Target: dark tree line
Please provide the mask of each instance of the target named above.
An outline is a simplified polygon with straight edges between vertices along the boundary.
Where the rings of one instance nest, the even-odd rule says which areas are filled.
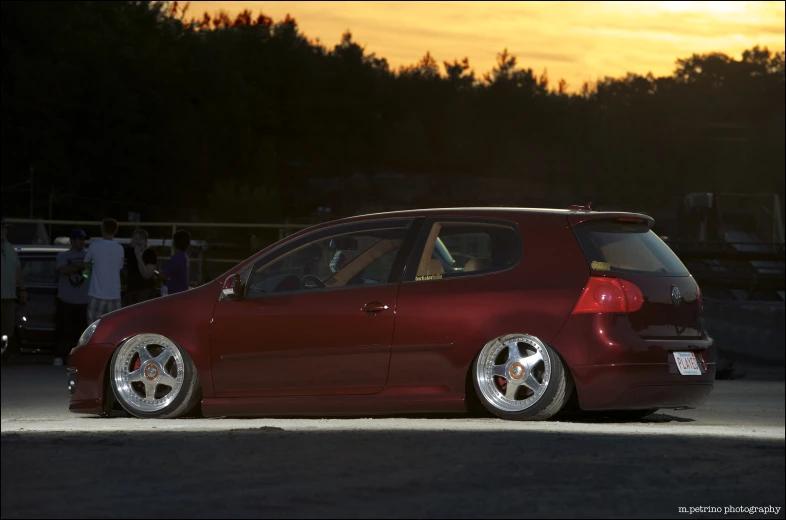
[[[193,15],[186,6],[161,2],[3,2],[2,7],[2,159],[3,214],[25,217],[29,210],[28,180],[34,171],[35,215],[46,216],[50,193],[57,218],[99,218],[110,212],[123,219],[126,211],[141,211],[146,219],[185,219],[194,207],[202,220],[273,221],[314,212],[303,176],[350,177],[353,173],[406,172],[439,176],[445,184],[458,176],[509,177],[538,188],[543,205],[563,204],[566,191],[610,205],[630,207],[668,203],[672,196],[694,191],[784,192],[784,55],[754,46],[738,60],[716,53],[680,58],[671,77],[631,74],[585,85],[571,95],[564,80],[555,81],[522,65],[505,49],[490,72],[477,75],[466,58],[440,62],[429,53],[411,66],[392,71],[385,59],[366,52],[347,32],[333,49],[304,36],[291,16],[277,22],[246,10],[233,19],[225,13]],[[357,202],[351,198],[338,202],[336,213],[352,214]],[[435,195],[417,201],[418,205],[451,203]],[[531,200],[523,194],[510,193],[508,205]]]

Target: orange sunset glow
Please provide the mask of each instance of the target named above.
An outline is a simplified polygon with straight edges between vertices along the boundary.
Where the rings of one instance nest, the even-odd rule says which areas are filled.
[[[538,75],[546,68],[552,83],[566,78],[570,90],[577,90],[584,81],[592,82],[605,76],[619,77],[629,72],[668,75],[673,71],[675,60],[695,53],[720,52],[739,58],[742,51],[758,44],[776,52],[784,49],[784,2],[706,1],[602,2],[310,2],[196,1],[191,3],[187,16],[199,18],[204,11],[213,15],[223,9],[232,17],[247,8],[255,15],[261,12],[279,22],[289,13],[297,20],[301,32],[331,49],[348,28],[354,40],[365,47],[367,52],[386,58],[392,69],[415,63],[428,51],[440,62],[467,57],[478,75],[491,70],[499,52],[506,48],[517,57],[519,66],[533,69]]]

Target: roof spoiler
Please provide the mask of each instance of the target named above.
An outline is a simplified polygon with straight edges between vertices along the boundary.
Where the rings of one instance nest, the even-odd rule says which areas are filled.
[[[648,215],[635,213],[621,212],[588,212],[581,214],[574,214],[566,216],[570,225],[575,226],[590,221],[609,221],[626,223],[646,224],[651,230],[654,226],[655,220]]]
[[[591,207],[592,201],[591,201],[584,205],[585,206],[577,205],[570,205],[567,210],[576,211],[593,211]]]

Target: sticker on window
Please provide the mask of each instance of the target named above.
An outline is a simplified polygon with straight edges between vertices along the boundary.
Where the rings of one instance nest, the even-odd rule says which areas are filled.
[[[435,280],[440,279],[442,278],[442,274],[434,274],[432,275],[428,275],[418,276],[414,279],[417,281]]]
[[[591,269],[597,271],[609,271],[611,270],[611,266],[609,262],[592,261],[591,265]]]

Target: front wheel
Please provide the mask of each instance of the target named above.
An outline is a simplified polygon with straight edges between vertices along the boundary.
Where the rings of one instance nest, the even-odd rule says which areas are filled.
[[[129,339],[114,352],[110,364],[110,385],[117,400],[126,411],[139,418],[176,418],[184,415],[196,407],[201,399],[201,393],[198,374],[192,360],[184,349],[166,337],[156,334],[140,334]]]
[[[573,388],[573,381],[558,354],[549,346],[535,337],[524,334],[513,334],[498,338],[486,344],[475,359],[473,370],[473,381],[477,396],[485,408],[498,417],[511,420],[545,420],[559,412],[568,400]]]

